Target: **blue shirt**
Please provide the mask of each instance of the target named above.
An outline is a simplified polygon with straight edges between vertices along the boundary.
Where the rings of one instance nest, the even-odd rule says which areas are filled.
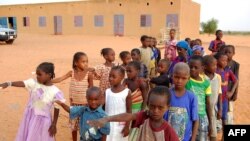
[[[164,119],[168,121],[168,122],[175,130],[178,136],[180,141],[188,141],[190,140],[192,135],[193,121],[199,120],[198,119],[198,104],[197,99],[193,92],[186,90],[185,94],[183,96],[179,97],[176,96],[174,88],[172,88],[171,90],[170,88],[171,98],[170,107],[168,111],[167,110],[164,116]]]
[[[101,128],[97,129],[93,127],[90,127],[87,123],[88,120],[93,120],[105,117],[107,116],[106,114],[100,106],[96,109],[95,110],[91,110],[88,106],[72,106],[70,109],[70,119],[74,119],[79,117],[80,119],[79,125],[80,129],[80,136],[82,140],[100,141],[102,137],[102,135],[108,135],[110,131],[110,125],[109,123],[105,124],[105,126]]]

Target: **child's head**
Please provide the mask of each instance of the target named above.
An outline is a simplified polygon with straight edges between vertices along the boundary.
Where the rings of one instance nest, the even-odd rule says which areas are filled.
[[[185,41],[190,45],[191,41],[192,40],[188,37],[184,39],[186,40]]]
[[[192,52],[193,50],[193,55],[202,56],[204,55],[204,48],[203,47],[199,45],[195,45],[194,47],[193,45]]]
[[[86,93],[86,97],[88,104],[89,108],[93,110],[97,109],[101,104],[101,99],[100,101],[101,94],[101,90],[97,87],[93,86],[93,87],[88,88]]]
[[[127,65],[130,61],[131,63],[131,57],[130,52],[126,51],[122,51],[119,55],[119,56],[122,61],[124,65]]]
[[[116,86],[120,84],[121,84],[121,83],[124,78],[125,74],[125,70],[120,66],[116,66],[112,67],[112,68],[110,72],[109,79],[109,81],[111,86]]]
[[[227,45],[220,43],[218,43],[217,46],[218,52],[220,52],[224,53],[225,49]]]
[[[216,35],[216,39],[221,40],[223,36],[223,34],[222,30],[217,30],[215,34]]]
[[[167,111],[170,104],[171,96],[168,88],[164,86],[156,86],[155,88],[151,89],[149,93],[148,100],[149,116],[151,120],[158,121],[162,120],[163,118],[164,113]]]
[[[154,47],[154,42],[153,37],[149,37],[151,36],[147,37],[151,40],[150,41],[149,47],[152,47],[150,48]]]
[[[180,41],[176,44],[177,48],[178,56],[183,57],[185,57],[187,55],[187,51],[189,47],[188,43],[185,41]]]
[[[158,64],[157,69],[158,73],[162,74],[160,73],[166,73],[168,70],[170,63],[171,62],[165,59],[161,59]]]
[[[217,65],[219,68],[223,68],[224,69],[228,64],[228,56],[225,54],[221,52],[218,52],[217,55],[216,53],[214,57],[217,59]]]
[[[198,45],[196,40],[191,40],[190,45],[191,49],[192,48],[196,45]]]
[[[73,69],[79,69],[83,70],[88,67],[88,58],[86,54],[82,52],[78,52],[74,54],[72,66]]]
[[[38,66],[36,70],[37,80],[40,84],[45,84],[55,77],[54,68],[54,64],[52,63],[46,62],[44,62],[42,63]]]
[[[101,50],[101,54],[105,59],[106,61],[113,62],[115,59],[115,53],[113,49],[111,48],[104,48]]]
[[[205,72],[211,73],[215,73],[217,68],[217,62],[216,58],[213,57],[215,56],[210,55],[206,55],[205,57],[204,55],[203,62]]]
[[[227,46],[223,49],[223,53],[224,53],[228,56],[228,60],[231,61],[232,60],[235,53],[235,47],[232,45],[225,45]]]
[[[143,47],[149,47],[151,43],[151,39],[146,35],[142,35],[140,39],[141,42]]]
[[[180,89],[181,89],[185,88],[187,82],[188,82],[190,75],[190,69],[188,65],[185,63],[181,62],[179,63],[178,63],[174,66],[172,80],[173,78],[173,83],[175,87],[175,88]]]
[[[135,48],[136,49],[132,49],[131,52],[131,56],[133,61],[140,61],[141,59],[141,54],[139,49]]]
[[[197,45],[202,46],[202,42],[201,39],[198,38],[195,40]]]
[[[140,62],[136,61],[133,61],[129,63],[126,68],[127,75],[129,79],[133,79],[137,77],[139,73],[141,68],[140,67]]]
[[[174,39],[175,38],[176,30],[174,29],[170,29],[169,33],[170,39]]]
[[[202,71],[203,69],[203,58],[200,56],[192,56],[190,59],[189,63],[190,71],[190,76],[193,78],[197,78]]]
[[[156,47],[157,45],[157,40],[154,36],[153,38],[153,47]]]

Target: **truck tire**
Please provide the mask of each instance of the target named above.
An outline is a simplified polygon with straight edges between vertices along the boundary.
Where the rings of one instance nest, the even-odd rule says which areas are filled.
[[[9,40],[5,42],[8,44],[13,44],[14,40]]]

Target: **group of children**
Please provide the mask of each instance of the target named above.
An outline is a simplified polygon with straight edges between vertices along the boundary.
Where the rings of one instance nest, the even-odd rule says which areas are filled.
[[[187,141],[194,140],[204,141],[209,140],[216,141],[217,133],[217,120],[222,119],[223,125],[233,123],[232,102],[237,99],[237,92],[239,68],[239,63],[233,60],[235,49],[233,45],[226,45],[221,39],[223,34],[221,30],[216,31],[216,40],[212,41],[209,48],[212,52],[212,55],[206,55],[200,39],[191,41],[187,37],[185,41],[176,42],[175,37],[175,29],[170,29],[170,40],[166,44],[163,60],[160,51],[156,46],[157,42],[155,38],[144,35],[141,38],[142,46],[128,51],[123,51],[119,54],[122,64],[115,64],[115,51],[111,48],[105,48],[101,50],[101,54],[105,60],[105,62],[93,68],[88,67],[88,58],[86,54],[82,52],[76,52],[73,58],[72,70],[60,77],[55,78],[54,67],[52,63],[45,62],[39,65],[36,70],[37,78],[23,81],[0,83],[0,87],[5,88],[9,86],[22,87],[27,88],[30,94],[30,99],[26,108],[24,118],[18,131],[16,141],[53,141],[56,133],[56,127],[59,111],[58,105],[62,107],[65,111],[69,112],[70,124],[72,128],[72,137],[73,141],[78,141],[77,134],[79,129],[80,141],[153,141]],[[66,105],[62,92],[53,84],[62,82],[70,77],[69,98],[70,106]],[[99,87],[93,86],[93,80],[100,80]],[[54,117],[52,118],[51,110],[54,106]]]

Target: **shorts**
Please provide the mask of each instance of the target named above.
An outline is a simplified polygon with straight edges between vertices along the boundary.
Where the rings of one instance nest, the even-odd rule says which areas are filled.
[[[196,140],[199,141],[208,141],[208,127],[209,123],[208,120],[207,115],[199,115],[199,123],[198,132]]]

